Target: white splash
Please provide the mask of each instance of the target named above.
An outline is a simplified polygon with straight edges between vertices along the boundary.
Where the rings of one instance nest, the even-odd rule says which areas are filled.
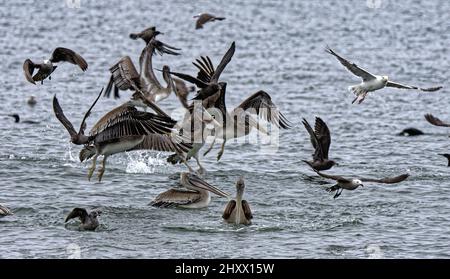
[[[156,172],[160,172],[166,169],[163,167],[167,165],[165,158],[161,156],[161,153],[156,154],[153,158],[154,152],[153,154],[147,151],[138,152],[134,151],[132,152],[126,153],[128,157],[128,161],[126,169],[126,173],[138,173],[151,174]]]

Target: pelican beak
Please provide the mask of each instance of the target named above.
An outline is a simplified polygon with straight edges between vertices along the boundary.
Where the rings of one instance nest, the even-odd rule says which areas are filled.
[[[205,183],[204,184],[198,185],[197,186],[203,189],[211,192],[219,196],[224,197],[230,197],[230,194],[221,190],[218,188],[212,185]]]

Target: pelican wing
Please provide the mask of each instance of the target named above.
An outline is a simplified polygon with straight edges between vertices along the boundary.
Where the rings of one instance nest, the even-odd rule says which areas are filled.
[[[112,89],[114,89],[114,97],[119,99],[119,90],[131,90],[136,88],[139,81],[139,74],[136,69],[130,57],[128,56],[123,57],[115,64],[109,69],[112,75],[105,91],[105,96],[108,97],[110,96]]]
[[[317,117],[316,116],[315,129],[315,134],[321,147],[321,151],[323,152],[323,158],[328,159],[328,154],[331,142],[331,139],[330,132],[326,124],[321,118]]]
[[[330,175],[320,172],[316,170],[314,170],[316,173],[325,178],[334,180],[338,182],[344,183],[348,183],[352,182],[350,180],[345,178],[341,176],[335,175]]]
[[[200,193],[188,190],[178,189],[171,189],[158,195],[150,204],[151,206],[165,208],[176,207],[182,205],[188,205],[196,202],[201,199]]]
[[[169,135],[153,134],[144,136],[143,141],[132,149],[130,150],[155,150],[167,152],[187,153],[192,147],[192,145],[181,141],[180,140]]]
[[[72,124],[67,118],[64,114],[62,109],[60,105],[58,100],[55,95],[53,99],[53,108],[55,115],[57,118],[63,125],[69,133],[71,137],[72,137],[78,134],[77,133],[74,128]]]
[[[71,219],[79,217],[82,223],[85,221],[88,216],[86,209],[82,208],[74,208],[68,215],[65,220],[65,222],[67,222]]]
[[[246,200],[242,200],[242,206],[244,214],[246,218],[247,219],[249,220],[253,218],[253,217],[249,204]]]
[[[170,72],[171,75],[174,75],[186,81],[196,85],[199,88],[205,88],[209,85],[208,84],[201,80],[197,78],[190,75],[176,72]]]
[[[201,60],[197,59],[196,58],[197,63],[193,61],[193,63],[199,70],[196,77],[206,83],[210,83],[211,79],[215,72],[214,67],[209,57],[207,56],[205,57],[201,56]]]
[[[381,179],[363,178],[359,178],[361,181],[366,182],[371,182],[388,184],[392,184],[401,182],[405,180],[409,177],[409,174],[403,174],[398,176],[392,177],[386,177]]]
[[[322,145],[321,145],[317,136],[315,132],[307,121],[304,117],[302,122],[308,132],[310,136],[310,140],[315,150],[313,157],[314,160],[322,160],[325,158],[324,155],[322,148]]]
[[[91,106],[85,114],[83,119],[80,125],[79,134],[84,134],[84,132],[86,128],[86,120],[90,115],[91,111],[96,104],[102,94],[103,90],[103,88],[102,88],[99,94]]]
[[[440,90],[443,87],[441,86],[434,87],[428,88],[422,88],[414,86],[406,85],[390,81],[388,81],[386,85],[386,87],[392,87],[402,89],[413,89],[422,91],[427,92],[432,92]]]
[[[240,104],[235,110],[241,109],[252,114],[255,114],[259,116],[273,124],[284,129],[290,129],[290,123],[278,109],[272,101],[270,96],[266,91],[260,90],[249,97]]]
[[[26,59],[23,64],[23,69],[26,79],[31,83],[35,84],[35,82],[32,77],[33,73],[35,68],[39,68],[39,65],[33,63],[30,59]]]
[[[173,81],[175,85],[175,94],[180,101],[184,108],[188,108],[189,107],[188,103],[187,98],[190,92],[189,91],[184,81],[181,80],[177,78],[173,78]]]
[[[71,63],[77,65],[84,71],[86,71],[88,67],[88,65],[84,58],[72,50],[67,48],[59,47],[53,51],[52,56],[50,60],[53,63],[61,62],[63,61]]]
[[[329,47],[326,47],[326,52],[334,56],[339,60],[341,64],[347,68],[350,72],[357,76],[361,77],[364,81],[371,80],[376,78],[374,75],[348,60],[342,57],[335,52]]]
[[[236,201],[234,200],[230,200],[227,204],[223,213],[222,218],[226,220],[227,219],[230,217],[232,213],[236,206]]]
[[[432,114],[427,114],[426,113],[425,118],[430,124],[437,126],[448,127],[450,127],[450,124],[442,121],[438,118],[433,116]]]
[[[223,71],[228,64],[231,60],[234,54],[235,50],[235,42],[233,41],[230,47],[223,57],[221,61],[215,70],[213,75],[211,77],[211,82],[218,82],[220,76]]]
[[[0,204],[0,216],[13,215],[13,213],[5,206]]]

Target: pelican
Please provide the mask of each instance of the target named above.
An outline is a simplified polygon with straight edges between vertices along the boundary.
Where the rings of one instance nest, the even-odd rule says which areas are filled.
[[[16,123],[33,124],[39,124],[39,122],[38,121],[28,120],[21,120],[20,116],[19,115],[19,114],[14,113],[16,114],[9,114],[8,116],[12,117],[14,118],[14,122]]]
[[[0,205],[0,217],[6,216],[9,215],[13,215],[13,213],[5,206],[1,204]]]
[[[150,41],[151,40],[157,36],[157,35],[162,34],[164,34],[159,31],[157,31],[155,26],[154,26],[147,28],[142,31],[138,33],[130,33],[129,37],[134,40],[136,40],[139,38],[140,38],[146,42],[144,43],[148,44]]]
[[[95,210],[92,210],[89,214],[85,208],[74,208],[65,219],[65,223],[66,223],[71,219],[78,218],[81,222],[79,226],[80,230],[89,230],[93,231],[94,230],[99,226],[99,222],[97,218],[101,213],[101,211],[97,209]]]
[[[315,151],[313,155],[313,161],[302,160],[306,163],[312,168],[319,171],[327,170],[333,167],[337,162],[328,159],[328,155],[331,142],[331,138],[329,129],[325,122],[320,118],[316,116],[315,127],[314,131],[305,118],[302,123],[303,123],[310,136],[310,139]]]
[[[234,200],[230,200],[226,206],[224,211],[222,217],[225,221],[229,223],[249,225],[251,224],[251,220],[253,217],[249,204],[246,200],[243,200],[243,196],[245,187],[245,185],[243,177],[240,177],[236,183],[236,197]]]
[[[202,13],[193,17],[193,18],[197,18],[196,25],[196,29],[201,29],[205,23],[210,22],[217,21],[215,20],[221,21],[225,19],[225,17],[218,17],[208,13]]]
[[[177,207],[193,209],[194,208],[203,208],[208,206],[211,200],[210,193],[211,192],[219,196],[228,198],[230,195],[214,186],[211,185],[195,174],[184,172],[180,174],[180,183],[188,190],[173,188],[158,195],[150,204],[151,206],[160,207]]]
[[[327,192],[332,192],[336,191],[335,196],[334,194],[334,199],[340,196],[343,190],[354,190],[360,187],[364,187],[363,182],[370,182],[388,184],[392,184],[401,182],[408,178],[410,174],[404,174],[394,177],[388,177],[380,179],[364,178],[345,178],[341,176],[325,174],[315,170],[316,173],[325,178],[333,180],[337,182],[334,186],[327,188]]]
[[[353,105],[358,99],[358,104],[362,103],[369,92],[375,91],[381,89],[385,87],[393,87],[403,89],[413,89],[422,91],[427,92],[431,92],[436,91],[442,88],[442,86],[427,88],[422,88],[415,86],[406,85],[394,82],[389,80],[388,76],[374,75],[348,60],[342,57],[332,50],[331,48],[327,47],[326,52],[336,57],[343,66],[347,68],[350,72],[362,79],[362,83],[358,85],[350,86],[348,90],[352,92],[357,96],[352,102]]]
[[[53,99],[53,109],[57,118],[63,125],[70,134],[72,143],[79,145],[91,146],[95,147],[95,155],[93,155],[92,165],[88,173],[89,181],[95,169],[98,156],[103,155],[102,167],[99,169],[98,178],[100,182],[105,171],[105,165],[108,156],[127,151],[142,143],[146,135],[160,134],[172,137],[174,141],[167,139],[162,143],[161,138],[155,142],[151,149],[157,150],[161,150],[167,141],[170,141],[176,148],[175,152],[180,153],[187,151],[190,147],[186,147],[181,138],[174,133],[170,136],[176,123],[177,122],[172,119],[155,105],[147,100],[141,93],[137,92],[134,94],[131,100],[116,108],[104,115],[93,127],[87,137],[84,133],[86,126],[85,122],[91,111],[102,94],[103,88],[97,98],[86,113],[81,123],[78,133],[64,114],[55,95]],[[153,108],[158,114],[140,111],[136,110],[136,106],[142,107],[146,107],[146,105]]]
[[[84,58],[72,50],[67,48],[59,47],[54,50],[50,59],[46,60],[42,63],[35,63],[28,59],[24,60],[23,69],[26,79],[31,83],[36,84],[35,81],[41,81],[41,85],[44,79],[49,78],[51,81],[51,75],[53,71],[58,67],[53,64],[60,62],[68,62],[79,66],[82,71],[87,71],[88,65]],[[34,69],[39,69],[37,73],[33,76]]]

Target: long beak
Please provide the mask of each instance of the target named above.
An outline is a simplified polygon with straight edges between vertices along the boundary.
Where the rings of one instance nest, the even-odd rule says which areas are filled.
[[[203,189],[211,192],[219,196],[224,197],[230,197],[230,194],[221,190],[218,188],[209,184],[201,184],[199,185],[196,185]],[[202,185],[203,186],[199,186],[201,185]]]

